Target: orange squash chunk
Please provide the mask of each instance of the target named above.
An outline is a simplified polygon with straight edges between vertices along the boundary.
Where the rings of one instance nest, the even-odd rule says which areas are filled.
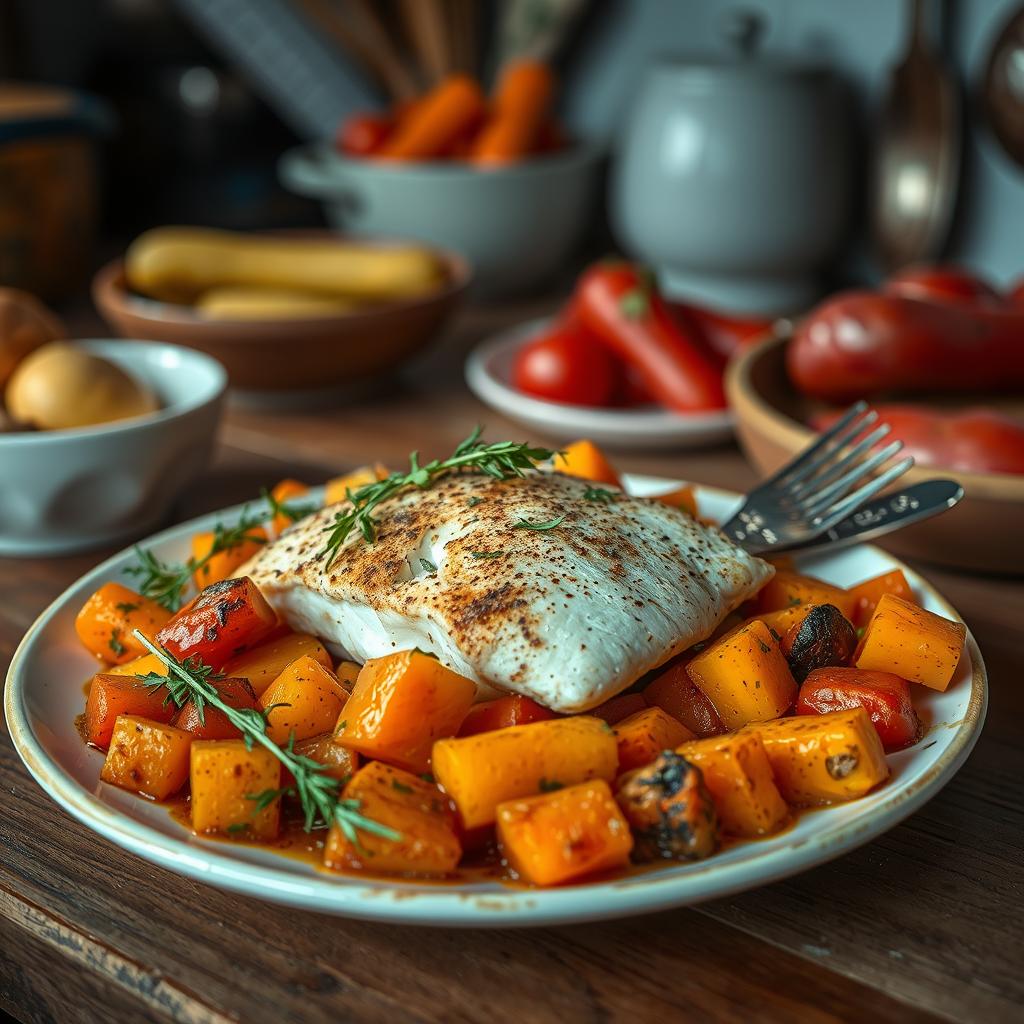
[[[653,707],[637,712],[615,725],[620,772],[647,765],[657,758],[663,751],[670,750],[695,737],[693,733],[659,707]]]
[[[303,633],[289,633],[265,642],[240,655],[229,660],[223,667],[223,672],[226,676],[247,678],[258,698],[266,689],[291,663],[304,656],[309,656],[329,670],[332,665],[331,658],[325,647],[316,637]]]
[[[347,500],[347,494],[349,490],[355,492],[367,485],[384,479],[389,475],[389,471],[383,464],[378,463],[371,466],[360,467],[347,474],[328,480],[325,485],[324,504],[329,505]]]
[[[649,705],[659,707],[696,736],[712,736],[724,732],[725,728],[713,704],[690,678],[687,669],[688,660],[681,659],[675,661],[659,675],[644,689],[643,694]]]
[[[966,636],[965,623],[946,619],[887,592],[882,596],[864,634],[856,661],[857,668],[891,672],[910,681],[917,682],[936,690],[944,691],[952,680],[961,657]]]
[[[329,831],[324,851],[324,866],[337,871],[368,871],[376,873],[442,877],[454,871],[463,853],[455,830],[454,819],[446,799],[436,786],[404,770],[376,761],[360,769],[346,786],[343,793],[344,799],[357,801],[359,813],[395,831],[399,837],[391,838],[360,830],[356,832],[356,843],[347,837],[340,825],[334,823]]]
[[[850,589],[855,601],[853,624],[858,627],[865,626],[870,620],[882,596],[888,593],[912,603],[916,603],[914,594],[902,570],[897,569],[866,580]]]
[[[170,722],[176,711],[175,705],[169,701],[169,694],[166,687],[153,688],[142,681],[125,675],[109,673],[95,675],[90,683],[85,712],[86,737],[88,742],[104,750],[109,747],[117,719],[122,716],[134,716],[165,724]]]
[[[346,690],[351,693],[362,667],[356,662],[341,660],[335,668],[335,673],[339,681]]]
[[[693,487],[689,485],[685,485],[668,492],[657,495],[652,499],[664,504],[687,512],[691,517],[696,518],[698,511],[696,494]]]
[[[193,737],[188,733],[166,724],[131,715],[122,715],[116,720],[107,754],[100,776],[103,781],[162,801],[174,794],[183,786],[189,775],[189,752]]]
[[[280,798],[276,797],[260,808],[256,796],[280,788],[281,772],[280,762],[271,751],[255,743],[249,751],[243,739],[225,740],[197,740],[192,743],[190,765],[191,809],[193,830],[197,833],[219,833],[251,839],[272,840],[278,836]]]
[[[797,686],[778,642],[762,621],[756,620],[719,640],[691,660],[686,667],[691,679],[710,700],[727,728],[736,729],[752,721],[764,721],[779,717],[791,707],[797,697]]]
[[[305,484],[292,478],[287,478],[278,482],[271,490],[271,497],[279,504],[285,504],[308,494],[310,488]],[[293,519],[282,513],[277,513],[270,522],[270,531],[274,538],[278,536],[293,523]]]
[[[563,453],[556,455],[553,462],[555,470],[567,475],[598,483],[621,487],[621,482],[617,473],[602,451],[593,442],[584,439],[569,444]]]
[[[856,599],[850,591],[811,577],[787,570],[778,570],[758,594],[756,601],[756,612],[771,612],[799,605],[831,604],[838,608],[846,618],[852,620],[856,603]]]
[[[786,823],[790,812],[774,781],[772,772],[763,744],[757,734],[745,732],[688,742],[678,747],[677,752],[701,770],[707,787],[713,799],[723,830],[729,834],[742,837],[752,837],[774,833]]]
[[[333,732],[327,732],[298,742],[294,746],[295,753],[310,758],[324,766],[326,774],[344,783],[350,779],[358,769],[360,759],[357,753],[334,742]]]
[[[347,704],[344,719],[336,732],[336,741],[369,757],[383,760],[415,772],[425,772],[430,765],[431,751],[436,740],[456,735],[474,700],[476,689],[474,682],[448,669],[435,659],[416,651],[405,651],[368,661],[362,668]]]
[[[84,604],[75,620],[76,633],[85,647],[100,660],[109,664],[124,664],[149,652],[132,634],[136,628],[151,640],[171,617],[171,613],[155,602],[116,582],[109,582],[100,587]]]
[[[209,585],[223,581],[232,577],[237,569],[256,554],[267,541],[267,531],[261,526],[254,526],[237,544],[213,554],[193,575],[193,580],[197,590],[202,590]],[[193,535],[191,542],[191,551],[193,559],[198,563],[206,558],[213,549],[216,535],[213,531],[203,531]]]
[[[167,676],[168,670],[163,661],[155,655],[147,653],[122,664],[109,667],[105,674],[131,676],[135,675],[142,676],[152,674]]]
[[[590,716],[598,718],[612,726],[647,707],[647,701],[643,693],[634,692],[616,695],[586,713]]]
[[[595,780],[537,796],[503,803],[497,809],[497,832],[500,848],[509,866],[521,880],[539,886],[557,885],[600,871],[616,868],[627,863],[634,843],[630,829],[606,781]]]
[[[298,741],[332,730],[339,714],[345,706],[348,695],[331,670],[310,656],[304,655],[288,665],[259,698],[260,705],[267,714],[267,734],[277,745],[286,745],[290,739]]]

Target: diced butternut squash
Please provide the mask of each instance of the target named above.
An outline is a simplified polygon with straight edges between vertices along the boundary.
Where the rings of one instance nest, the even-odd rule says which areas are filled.
[[[265,710],[267,719],[267,734],[276,744],[285,745],[292,739],[299,741],[332,730],[349,696],[331,670],[310,656],[304,655],[288,665],[259,698],[260,706]]]
[[[248,750],[243,739],[226,740],[197,740],[192,743],[190,770],[192,827],[197,834],[218,833],[251,839],[270,840],[277,838],[279,828],[280,796],[271,798],[268,794],[280,788],[281,766],[274,754],[258,743]],[[267,793],[266,800],[257,799]]]
[[[502,803],[497,809],[497,833],[500,847],[507,864],[521,880],[537,886],[558,885],[593,873],[623,866],[628,862],[633,843],[631,831],[606,781],[594,780],[537,796]]]
[[[88,742],[104,750],[109,747],[117,719],[122,716],[134,716],[165,724],[170,722],[177,709],[170,701],[167,689],[163,686],[155,688],[134,677],[110,673],[102,673],[94,676],[90,684],[85,713],[86,738]]]
[[[182,706],[172,721],[175,726],[192,734],[195,739],[207,740],[240,738],[242,733],[228,718],[225,712],[211,705],[206,705],[201,716],[194,701],[190,697]],[[237,709],[256,709],[259,705],[248,681],[243,678],[210,679],[211,685],[216,689],[220,698],[231,707]]]
[[[288,478],[278,482],[271,490],[271,496],[280,506],[304,497],[309,491],[309,487],[305,484],[292,478]],[[274,538],[278,536],[293,523],[294,519],[283,513],[277,513],[271,521],[270,531]]]
[[[335,673],[339,681],[346,690],[351,693],[362,667],[360,664],[352,661],[341,660],[335,668]]]
[[[333,732],[327,732],[295,743],[294,752],[299,755],[308,757],[324,766],[326,774],[342,782],[347,782],[355,773],[359,766],[359,757],[357,753],[334,742]]]
[[[356,832],[356,843],[348,838],[336,822],[329,831],[324,852],[324,866],[339,871],[369,871],[375,873],[441,877],[454,871],[461,857],[461,847],[455,831],[454,820],[446,799],[436,786],[404,770],[375,761],[360,769],[342,791],[344,799],[357,801],[359,813],[396,832],[398,838],[390,838],[362,830]]]
[[[763,622],[781,643],[793,627],[802,623],[812,608],[818,606],[813,604],[801,604],[771,612],[765,612],[744,620],[734,629],[738,629],[755,621]]]
[[[314,636],[304,633],[288,633],[283,636],[270,640],[228,661],[222,669],[226,676],[247,678],[258,698],[266,689],[291,663],[304,656],[309,656],[330,670],[332,664],[331,658],[323,644]]]
[[[889,771],[881,741],[865,709],[859,707],[820,715],[796,716],[749,726],[742,733],[758,737],[763,745],[777,786],[785,799],[794,806],[818,805],[849,800],[862,796],[888,777]]]
[[[136,628],[151,640],[170,618],[171,613],[155,602],[116,582],[108,582],[102,586],[87,600],[76,617],[75,628],[80,641],[95,657],[109,664],[123,664],[148,653],[145,648],[132,634]]]
[[[100,775],[103,781],[147,796],[157,800],[163,800],[174,794],[184,785],[189,775],[189,751],[193,738],[190,734],[166,724],[132,715],[121,715],[115,722],[110,744]]]
[[[590,716],[598,718],[612,726],[647,707],[647,702],[643,694],[637,692],[616,695],[586,713]]]
[[[386,761],[415,772],[425,772],[430,765],[431,751],[436,740],[456,735],[473,702],[476,690],[474,682],[448,669],[434,658],[416,651],[405,651],[368,661],[362,668],[347,704],[344,719],[336,730],[335,741],[370,757]]]
[[[528,697],[516,693],[499,698],[475,704],[470,710],[460,727],[459,736],[466,736],[555,718],[554,712]]]
[[[151,674],[167,676],[168,670],[163,661],[155,655],[147,653],[123,664],[109,667],[106,674],[133,676],[132,675],[144,676]]]
[[[797,685],[776,639],[762,622],[756,620],[716,642],[691,660],[686,668],[691,679],[709,699],[727,728],[736,729],[749,722],[769,720],[784,714],[793,704],[797,695]]]
[[[682,745],[677,750],[686,760],[700,768],[706,785],[714,801],[723,831],[734,836],[751,837],[775,833],[787,822],[789,814],[787,806],[775,783],[763,744],[755,733],[738,733],[688,742]]]
[[[882,596],[888,593],[912,603],[916,603],[913,591],[902,570],[896,569],[861,582],[849,590],[855,601],[854,615],[851,621],[858,627],[865,626],[870,620]]]
[[[917,682],[936,690],[944,691],[953,679],[962,654],[966,633],[965,623],[947,619],[887,592],[881,597],[863,637],[856,660],[857,668],[891,672],[912,682]]]
[[[664,750],[672,750],[684,742],[696,738],[695,734],[659,707],[644,709],[619,722],[615,727],[619,760],[619,771],[624,772],[650,763]]]
[[[756,601],[756,612],[769,612],[803,604],[831,604],[837,607],[848,620],[853,618],[856,600],[851,592],[812,577],[786,570],[778,570],[758,594]]]
[[[686,512],[692,517],[696,518],[698,509],[696,494],[693,487],[689,485],[685,485],[665,493],[657,495],[653,499],[669,506],[680,509]]]
[[[596,779],[612,780],[617,772],[618,754],[614,731],[601,720],[587,716],[575,716],[507,728],[463,738],[442,740],[434,745],[432,770],[438,782],[455,803],[464,827],[470,829],[493,823],[498,805],[507,801],[534,795],[551,787],[566,786]]]
[[[346,501],[349,489],[354,493],[364,486],[387,478],[389,471],[383,464],[378,463],[372,466],[366,466],[360,467],[347,474],[326,481],[324,501],[325,505]]]
[[[652,681],[642,692],[649,705],[659,707],[697,736],[705,737],[724,733],[725,728],[713,704],[690,678],[687,669],[688,659],[684,658],[675,661]]]
[[[256,554],[267,541],[267,532],[262,526],[255,526],[236,544],[212,554],[216,537],[214,531],[203,531],[192,536],[191,551],[193,558],[199,567],[193,574],[193,581],[196,587],[200,591],[209,585],[223,581],[232,577],[237,569]]]
[[[584,439],[569,444],[562,453],[555,456],[553,465],[556,471],[592,482],[621,487],[621,482],[617,473],[602,451],[593,442]]]

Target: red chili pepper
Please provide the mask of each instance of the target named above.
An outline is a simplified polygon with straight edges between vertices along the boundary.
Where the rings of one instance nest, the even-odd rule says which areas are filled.
[[[647,275],[628,263],[599,263],[587,270],[578,282],[574,298],[575,314],[592,334],[638,371],[647,390],[665,406],[683,413],[723,408],[725,401],[720,371],[701,349],[699,340],[686,335],[674,318]]]
[[[756,317],[738,317],[687,303],[668,301],[668,305],[677,319],[681,319],[684,330],[688,329],[702,339],[707,349],[723,363],[727,362],[732,356],[763,336],[770,330],[774,322],[772,318]]]

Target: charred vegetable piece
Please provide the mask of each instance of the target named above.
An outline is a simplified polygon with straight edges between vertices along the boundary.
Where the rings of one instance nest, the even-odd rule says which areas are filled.
[[[633,859],[638,861],[703,859],[714,853],[719,845],[717,812],[700,769],[678,754],[666,750],[655,761],[625,775],[617,793],[617,801],[634,833],[635,840]]]
[[[88,742],[104,750],[109,747],[117,718],[124,716],[133,716],[166,724],[170,722],[175,712],[175,706],[169,701],[169,693],[165,687],[150,686],[134,677],[110,673],[103,673],[95,675],[90,683],[85,712],[86,734]]]
[[[825,604],[812,607],[802,621],[792,626],[783,639],[782,647],[794,679],[800,684],[814,669],[848,665],[857,645],[857,638],[855,628],[835,605]]]
[[[193,699],[188,699],[171,721],[174,726],[192,734],[195,739],[214,740],[241,738],[241,731],[229,721],[225,713],[219,709],[209,705],[205,706],[201,716]],[[246,678],[227,678],[209,681],[223,701],[233,708],[242,709],[254,709],[259,707],[254,692]]]
[[[697,736],[706,737],[723,733],[725,728],[713,704],[688,676],[686,660],[681,659],[674,662],[650,683],[642,693],[649,706],[657,706],[681,723]]]

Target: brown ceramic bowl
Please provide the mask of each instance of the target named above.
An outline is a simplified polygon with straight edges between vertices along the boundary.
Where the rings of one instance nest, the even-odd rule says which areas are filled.
[[[910,483],[941,477],[957,479],[965,489],[965,497],[955,508],[931,520],[884,538],[880,545],[905,557],[966,569],[1013,575],[1024,573],[1024,545],[1018,527],[1024,512],[1024,476],[914,467],[900,481]],[[796,392],[785,371],[784,354],[789,334],[781,333],[746,352],[731,364],[726,377],[726,392],[735,415],[738,438],[750,462],[766,476],[794,456],[815,438],[814,431],[805,424],[822,406]],[[1006,398],[990,401],[973,395],[969,404],[978,405],[979,401],[1008,408]]]
[[[129,290],[121,260],[108,264],[96,274],[92,287],[93,301],[110,326],[123,337],[164,341],[196,349],[217,359],[226,367],[231,386],[249,390],[280,392],[335,388],[391,370],[424,347],[436,336],[461,299],[471,277],[467,263],[454,253],[436,252],[447,269],[446,280],[436,290],[419,297],[329,317],[276,320],[212,320],[199,315],[191,307],[152,300]]]

